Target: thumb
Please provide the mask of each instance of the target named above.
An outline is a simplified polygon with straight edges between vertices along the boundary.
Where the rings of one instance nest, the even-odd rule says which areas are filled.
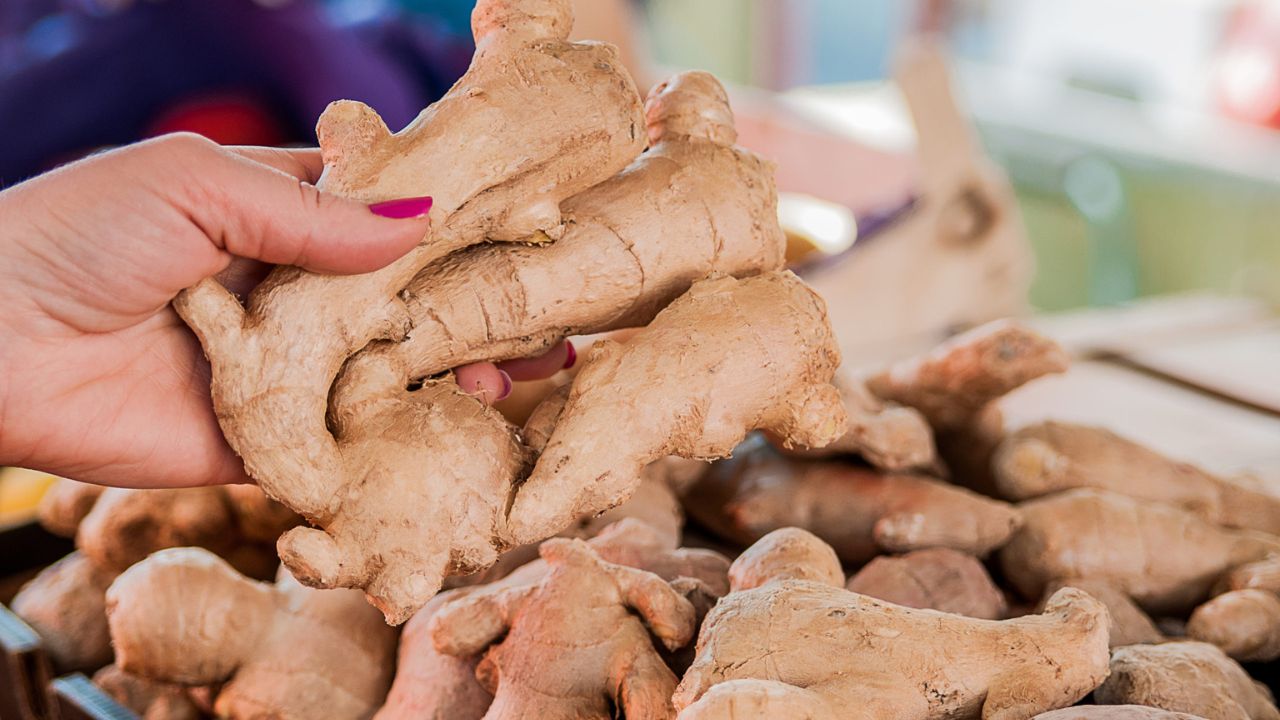
[[[184,179],[185,189],[167,191],[214,244],[232,255],[273,264],[297,265],[319,273],[352,274],[377,270],[404,255],[425,237],[429,227],[430,197],[405,198],[369,205],[325,193],[297,177],[221,147],[198,136],[179,135],[157,143],[175,155],[168,166],[199,169]]]

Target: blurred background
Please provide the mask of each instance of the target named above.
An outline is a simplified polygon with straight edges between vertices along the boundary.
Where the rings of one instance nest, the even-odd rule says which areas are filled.
[[[657,82],[671,69],[703,68],[732,83],[744,143],[778,161],[780,186],[846,206],[865,223],[909,202],[920,180],[913,152],[917,132],[891,79],[903,38],[937,34],[948,49],[956,97],[970,115],[986,150],[1010,178],[1037,264],[1029,300],[1039,311],[1111,305],[1151,295],[1203,290],[1280,301],[1280,1],[1267,0],[663,0],[579,0],[577,35],[617,42],[641,85]],[[348,97],[368,102],[395,128],[406,123],[464,70],[471,53],[468,0],[3,0],[0,4],[0,188],[98,149],[170,131],[191,130],[225,143],[310,144],[314,120],[329,100]]]

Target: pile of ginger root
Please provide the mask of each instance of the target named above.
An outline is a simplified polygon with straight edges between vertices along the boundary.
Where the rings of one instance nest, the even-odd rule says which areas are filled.
[[[727,92],[709,73],[682,72],[641,97],[611,46],[571,40],[569,0],[479,0],[472,17],[477,49],[471,68],[441,100],[396,134],[361,103],[335,102],[318,121],[324,191],[366,202],[432,195],[431,229],[414,251],[382,271],[344,278],[279,267],[244,299],[208,279],[174,300],[211,362],[213,409],[257,488],[172,491],[171,508],[200,492],[219,499],[227,520],[212,522],[214,511],[151,513],[152,525],[90,518],[117,493],[63,487],[47,501],[46,525],[77,538],[79,551],[25,588],[25,616],[67,660],[60,669],[95,671],[100,685],[147,720],[186,717],[489,720],[528,718],[684,720],[1280,718],[1269,692],[1248,674],[1280,656],[1280,498],[1265,487],[1195,469],[1103,429],[1056,422],[1007,428],[999,403],[1021,386],[1068,370],[1070,357],[1059,345],[1016,321],[994,320],[884,368],[844,370],[823,299],[785,268],[771,163],[738,146]],[[451,367],[537,355],[568,337],[597,338],[520,427],[453,382]],[[62,620],[90,630],[63,632],[31,610],[72,605]],[[280,562],[252,562],[272,542]]]

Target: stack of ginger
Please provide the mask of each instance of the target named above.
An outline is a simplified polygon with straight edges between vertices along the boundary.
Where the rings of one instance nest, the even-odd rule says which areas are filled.
[[[1008,431],[996,401],[1025,383],[1067,369],[1068,356],[1054,343],[1010,321],[985,325],[877,373],[836,377],[840,357],[823,301],[783,265],[771,164],[738,146],[725,90],[707,73],[681,73],[641,99],[611,46],[570,40],[569,0],[480,0],[472,17],[477,49],[471,68],[441,100],[395,135],[363,104],[337,102],[318,121],[326,191],[365,202],[432,195],[431,230],[414,251],[382,271],[339,278],[280,267],[243,300],[210,279],[182,293],[174,307],[199,338],[213,368],[212,399],[224,433],[259,487],[99,491],[67,482],[46,498],[44,522],[80,548],[26,586],[13,605],[43,636],[60,670],[97,670],[98,685],[148,719],[202,717],[315,719],[887,719],[1280,718],[1270,694],[1239,665],[1280,658],[1280,496],[1167,459],[1104,430],[1050,422]],[[625,341],[600,339],[519,428],[453,383],[449,367],[539,354],[565,338],[635,328]],[[684,533],[686,512],[702,532]]]

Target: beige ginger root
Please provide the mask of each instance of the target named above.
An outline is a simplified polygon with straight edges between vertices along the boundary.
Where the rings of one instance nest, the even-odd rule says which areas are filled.
[[[1103,706],[1081,706],[1062,709],[1036,715],[1032,720],[1208,720],[1199,716],[1185,713],[1173,712],[1147,706],[1133,705],[1105,705]]]
[[[1280,598],[1273,593],[1256,589],[1233,590],[1216,597],[1203,604],[1192,613],[1186,627],[1188,637],[1216,645],[1232,658],[1242,662],[1269,662],[1280,657]]]
[[[1019,526],[1019,512],[1010,505],[928,477],[905,474],[887,474],[856,465],[832,461],[809,461],[786,458],[756,439],[741,446],[730,459],[716,463],[683,498],[688,513],[716,533],[744,545],[782,527],[795,526],[809,530],[833,546],[843,561],[857,566],[884,552],[904,552],[933,547],[946,547],[982,557],[1005,543]]]
[[[78,528],[106,488],[73,480],[63,478],[54,482],[41,499],[37,509],[38,520],[43,528],[53,534],[74,539]]]
[[[1095,691],[1095,700],[1102,704],[1137,704],[1196,715],[1215,720],[1278,720],[1280,714],[1266,690],[1255,684],[1241,667],[1213,645],[1197,642],[1174,642],[1156,645],[1138,645],[1116,649],[1112,657],[1109,678]]]
[[[726,93],[718,81],[706,72],[685,72],[654,88],[645,105],[651,147],[622,173],[563,202],[564,235],[551,244],[532,246],[507,244],[478,247],[445,258],[420,272],[404,293],[414,331],[401,343],[378,343],[351,360],[338,382],[335,402],[343,404],[346,395],[361,396],[369,384],[388,383],[396,386],[470,362],[538,355],[564,337],[644,325],[697,280],[713,275],[747,276],[782,268],[785,239],[778,223],[772,165],[734,144],[736,135]]]
[[[202,547],[223,555],[239,540],[234,516],[221,486],[177,489],[139,489],[107,488],[80,523],[76,536],[77,547],[99,567],[118,574],[158,549],[189,546]]]
[[[513,539],[526,542],[558,532],[580,515],[604,510],[629,498],[645,465],[668,455],[706,459],[727,456],[751,429],[767,429],[790,444],[820,447],[841,434],[846,421],[837,389],[829,383],[840,358],[821,298],[791,273],[783,270],[740,280],[729,277],[698,282],[622,346],[608,341],[597,344],[585,359],[548,442],[526,483],[518,491],[507,520]]]
[[[990,621],[888,604],[826,583],[795,578],[804,553],[789,551],[770,557],[777,545],[769,535],[734,562],[732,592],[720,600],[704,622],[698,637],[697,659],[685,675],[673,700],[682,718],[740,718],[726,711],[710,712],[701,699],[719,709],[732,709],[735,689],[709,694],[715,686],[748,679],[760,681],[741,688],[756,717],[791,717],[920,720],[981,717],[985,720],[1011,720],[1070,705],[1085,696],[1106,677],[1108,659],[1106,609],[1083,592],[1065,588],[1042,614],[1003,621]],[[739,564],[752,565],[748,586],[737,585]],[[808,714],[793,714],[798,705]],[[812,537],[809,548],[821,543]]]
[[[357,592],[348,590],[320,591],[304,588],[286,575],[273,586],[241,577],[221,559],[202,549],[180,548],[160,551],[123,573],[107,592],[107,612],[118,666],[126,672],[159,681],[189,685],[224,683],[215,703],[216,715],[236,720],[268,716],[282,720],[366,718],[381,704],[389,685],[396,635]]]
[[[1280,535],[1280,496],[1227,479],[1217,477],[1189,464],[1172,460],[1105,429],[1054,422],[1046,422],[1018,430],[1003,441],[995,456],[994,465],[997,486],[1002,496],[1012,500],[1025,500],[1072,488],[1091,487],[1181,507],[1211,522],[1229,527],[1253,529]]]
[[[906,607],[928,609],[982,619],[995,620],[1003,618],[1008,611],[1007,601],[982,564],[974,556],[946,548],[932,548],[912,552],[901,556],[881,556],[875,558],[851,577],[846,586],[850,591]]]
[[[1219,594],[1227,591],[1254,588],[1280,594],[1280,555],[1274,555],[1255,562],[1244,564],[1236,567],[1221,577],[1215,589],[1215,593]]]
[[[794,453],[803,457],[826,457],[843,454],[858,455],[875,467],[894,471],[929,468],[936,466],[938,460],[932,430],[923,415],[913,408],[886,402],[870,392],[863,381],[840,377],[833,383],[839,388],[848,419],[845,434],[823,448],[801,450]]]
[[[1280,550],[1280,539],[1260,533],[1222,528],[1176,508],[1091,489],[1078,489],[1019,504],[1024,525],[999,553],[1006,579],[1027,598],[1039,597],[1048,583],[1064,578],[1081,577],[1112,583],[1150,613],[1185,613],[1207,596],[1218,577],[1231,568]]]
[[[1050,597],[1063,587],[1073,587],[1082,590],[1102,603],[1108,610],[1110,620],[1109,633],[1109,643],[1112,648],[1130,645],[1164,642],[1165,637],[1150,616],[1137,606],[1129,596],[1110,582],[1086,578],[1068,578],[1049,583],[1044,592],[1040,607],[1044,607]]]
[[[367,441],[341,442],[325,425],[330,386],[345,360],[374,340],[401,340],[412,328],[401,292],[419,270],[447,253],[488,240],[535,239],[561,235],[560,201],[614,175],[635,157],[644,144],[640,100],[632,82],[609,45],[567,42],[572,22],[569,0],[480,0],[472,14],[477,50],[470,69],[445,96],[394,136],[371,109],[356,102],[335,102],[320,119],[317,130],[326,169],[318,186],[327,192],[364,202],[432,195],[431,234],[420,246],[383,270],[357,276],[324,276],[293,268],[278,268],[248,297],[247,308],[211,279],[180,294],[173,304],[200,339],[213,368],[212,397],[224,434],[266,492],[324,528],[342,524],[338,545],[314,536],[295,540],[282,554],[305,581],[317,585],[400,586],[382,600],[398,615],[430,597],[436,566],[415,578],[398,568],[394,578],[369,577],[376,552],[397,554],[423,537],[383,538],[371,544],[353,542],[365,485],[373,484],[383,496],[407,497],[420,480],[415,463],[396,465],[371,457]],[[378,413],[378,406],[405,399],[386,393],[352,402],[349,415],[333,421],[353,432],[354,425],[407,426],[420,421],[428,401],[446,405],[456,414],[480,416],[479,400],[437,389],[433,400],[414,398],[412,410]],[[339,571],[334,564],[345,559],[361,568]],[[507,431],[491,421],[485,432]],[[456,409],[466,401],[478,407]],[[420,440],[409,433],[398,440]]]
[[[94,670],[111,662],[112,653],[105,609],[105,594],[116,573],[101,569],[81,552],[73,552],[42,571],[22,588],[12,600],[11,607],[41,638],[44,647],[56,670],[61,673]]]
[[[478,588],[442,605],[431,619],[431,632],[437,650],[465,658],[484,653],[476,675],[496,697],[484,717],[490,720],[516,720],[520,718],[609,719],[619,715],[635,719],[672,718],[671,695],[677,680],[650,643],[650,632],[667,648],[674,650],[692,640],[696,613],[692,605],[657,575],[604,561],[582,540],[554,539],[544,542],[539,551],[549,568],[538,584],[522,587]]]
[[[114,665],[108,665],[93,675],[93,683],[123,706],[134,712],[143,720],[200,720],[204,716],[186,688],[178,685],[151,680],[127,673]]]

